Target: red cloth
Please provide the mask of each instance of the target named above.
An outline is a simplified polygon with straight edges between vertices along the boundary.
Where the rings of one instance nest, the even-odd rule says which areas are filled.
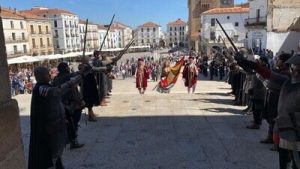
[[[273,140],[275,145],[279,145],[280,139],[279,135],[274,133],[273,136]]]
[[[271,75],[272,71],[271,73],[271,70],[266,67],[261,66],[260,64],[256,64],[255,67],[255,71],[259,74],[265,79],[270,79]]]
[[[189,69],[189,67],[187,64],[184,68],[183,73],[183,77],[185,80],[185,85],[186,87],[190,87],[194,86],[197,82],[198,78],[198,76],[196,72],[197,72],[197,66],[195,69],[193,75],[194,73],[193,77],[189,77],[191,73]]]
[[[149,78],[149,74],[146,67],[144,67],[142,71],[138,69],[136,75],[136,88],[147,88],[147,81]]]

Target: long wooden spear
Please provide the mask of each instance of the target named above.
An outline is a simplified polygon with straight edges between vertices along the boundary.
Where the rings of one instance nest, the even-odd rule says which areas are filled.
[[[135,41],[135,37],[134,36],[131,40],[119,54],[116,58],[113,59],[114,64],[115,63],[122,58],[122,57],[127,51],[134,42]]]
[[[83,52],[83,56],[81,57],[85,58],[86,46],[87,37],[88,23],[88,19],[86,19],[85,32],[84,41]]]
[[[102,43],[99,50],[101,52],[102,49],[105,42],[107,36],[111,27],[111,26],[113,23],[115,16],[115,14],[114,14],[109,25],[109,27],[108,27],[105,35]]]
[[[221,24],[217,18],[216,19],[216,20],[218,24],[221,28],[224,33],[229,41],[236,52],[238,52],[238,50],[234,43],[233,43],[231,39]]]

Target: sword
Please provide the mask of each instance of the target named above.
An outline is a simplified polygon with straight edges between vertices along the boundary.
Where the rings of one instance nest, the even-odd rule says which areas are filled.
[[[115,14],[114,14],[108,27],[105,35],[102,43],[99,50],[101,52],[102,49],[105,42],[105,41],[110,29],[115,17]]]

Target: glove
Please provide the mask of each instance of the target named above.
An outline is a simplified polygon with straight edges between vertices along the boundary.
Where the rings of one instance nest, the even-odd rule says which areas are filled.
[[[246,60],[242,54],[238,52],[236,54],[235,52],[234,58],[237,62],[241,61]]]
[[[243,57],[243,55],[238,52],[238,53],[235,54],[234,57],[237,62],[237,64],[241,67],[246,71],[248,71],[255,70],[256,64],[257,63],[248,60]]]
[[[109,65],[106,65],[107,69],[107,72],[111,72],[113,68],[112,64],[107,64]]]

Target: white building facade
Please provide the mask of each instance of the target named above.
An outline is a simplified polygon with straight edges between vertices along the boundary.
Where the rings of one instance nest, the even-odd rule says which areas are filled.
[[[246,40],[246,36],[245,19],[248,18],[249,13],[249,8],[239,7],[234,7],[230,8],[218,8],[212,9],[202,13],[201,20],[201,43],[209,48],[215,46],[223,46],[225,41],[226,46],[229,42],[226,37],[221,28],[217,23],[216,19],[218,19],[231,39],[232,39],[236,46],[240,47],[244,47]]]
[[[16,11],[8,9],[2,9],[2,11],[0,14],[2,18],[4,33],[5,38],[6,50],[8,58],[18,57],[20,56],[29,55],[30,51],[29,46],[28,32],[27,27],[27,23],[24,19],[24,18],[19,16]]]
[[[171,23],[167,24],[167,35],[166,39],[167,43],[167,46],[172,47],[178,46],[182,47],[186,47],[188,46],[188,42],[187,38],[188,34],[188,27],[187,23],[180,19],[177,20],[173,22],[169,22]]]
[[[144,46],[159,47],[160,45],[160,40],[161,40],[163,35],[162,34],[161,26],[155,23],[152,22],[148,22],[138,27],[136,31],[136,42],[135,44],[139,46]]]
[[[113,29],[110,29],[104,43],[102,48],[105,49],[119,48],[120,42],[119,34],[120,32]],[[107,31],[107,27],[106,27],[102,25],[98,25],[98,29],[99,45],[100,48],[103,42]]]
[[[98,25],[89,22],[87,28],[86,46],[86,51],[91,51],[99,49],[99,45],[100,41],[99,40]],[[86,21],[82,20],[80,20],[79,23],[79,28],[80,40],[81,50],[83,50],[84,46],[84,41],[86,26]]]
[[[253,0],[249,1],[249,16],[245,21],[245,26],[247,30],[247,47],[255,50],[259,50],[266,49],[267,45],[267,28],[266,30],[267,22],[268,4],[267,0]]]
[[[112,30],[113,28],[116,32],[118,37],[118,44],[119,42],[118,46],[122,48],[126,46],[131,40],[133,37],[133,32],[132,28],[124,24],[119,22],[116,22],[112,24]]]
[[[81,50],[81,40],[79,34],[79,19],[77,15],[65,10],[59,9],[50,9],[42,7],[35,7],[30,10],[30,12],[37,14],[36,15],[49,18],[51,21],[52,27],[53,41],[55,53],[59,53],[61,54],[79,51]]]
[[[249,0],[249,18],[245,20],[245,25],[247,29],[248,41],[248,48],[253,48],[256,50],[270,49],[275,54],[279,52],[289,52],[292,50],[300,50],[300,30],[299,26],[300,22],[300,0],[289,0],[291,1],[281,0],[272,1],[266,0]]]

